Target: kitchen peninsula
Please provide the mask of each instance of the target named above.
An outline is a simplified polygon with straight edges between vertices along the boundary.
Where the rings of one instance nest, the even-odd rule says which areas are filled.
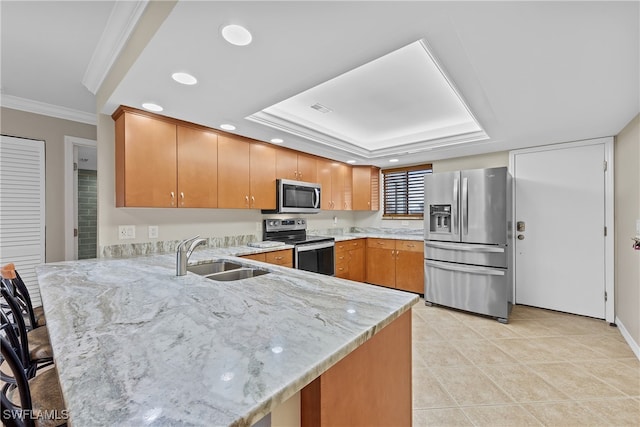
[[[268,275],[221,283],[191,273],[180,277],[175,276],[175,254],[166,254],[124,259],[102,259],[46,264],[38,267],[38,278],[63,393],[74,426],[121,425],[251,425],[300,391],[302,425],[411,425],[411,307],[417,300],[417,295],[229,256],[222,249],[202,249],[195,252],[191,262],[224,259],[270,270]]]

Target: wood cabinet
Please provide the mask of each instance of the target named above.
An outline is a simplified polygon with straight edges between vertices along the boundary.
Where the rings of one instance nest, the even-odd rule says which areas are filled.
[[[424,265],[423,244],[419,241],[415,241],[369,238],[367,242],[366,263],[366,282],[422,294],[424,290]]]
[[[353,210],[370,210],[375,211],[379,210],[380,206],[379,202],[380,198],[380,169],[372,166],[352,166],[353,203]]]
[[[218,135],[212,132],[184,126],[177,126],[177,185],[178,191],[177,198],[179,207],[197,208],[215,208],[218,204],[217,186],[218,144]]]
[[[217,207],[217,133],[209,132],[204,128],[185,126],[178,121],[121,107],[114,113],[116,140],[116,207]]]
[[[365,253],[366,239],[351,240],[336,242],[335,247],[335,263],[336,277],[362,282],[365,282]]]
[[[318,159],[317,163],[318,181],[322,187],[321,204],[321,209],[326,210],[351,210],[352,185],[351,180],[351,167],[343,163],[322,159]]]
[[[259,143],[255,143],[241,137],[234,136],[220,135],[218,139],[218,154],[220,161],[218,165],[218,208],[228,208],[275,209],[276,200],[275,189],[275,148]]]
[[[286,250],[271,251],[262,253],[245,255],[241,256],[243,258],[279,265],[287,267],[293,268],[293,249],[284,249]]]
[[[316,158],[310,155],[308,155],[291,150],[281,148],[276,150],[276,177],[279,178],[286,179],[309,182],[313,183],[317,182],[317,173]]]
[[[301,390],[300,400],[301,422],[302,427],[365,426],[412,426],[412,387],[411,368],[412,364],[411,335],[411,310],[408,310]]]

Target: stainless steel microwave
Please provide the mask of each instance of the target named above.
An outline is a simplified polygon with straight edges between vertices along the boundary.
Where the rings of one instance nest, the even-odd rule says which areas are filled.
[[[320,212],[321,200],[321,187],[319,184],[306,182],[282,179],[276,181],[276,210],[263,210],[262,213],[305,213],[310,214]]]

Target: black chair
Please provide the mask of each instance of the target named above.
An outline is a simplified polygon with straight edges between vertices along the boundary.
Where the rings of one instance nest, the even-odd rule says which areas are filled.
[[[0,288],[0,294],[4,303],[1,311],[0,318],[3,330],[10,341],[14,341],[14,346],[20,355],[27,377],[32,378],[36,373],[37,369],[53,364],[53,354],[46,326],[29,331],[27,331],[24,319],[21,311],[16,300],[9,292],[6,288]],[[9,329],[16,337],[12,338],[11,333],[5,329]]]
[[[43,306],[33,307],[29,292],[23,280],[22,280],[13,263],[8,263],[0,269],[0,274],[3,284],[16,299],[22,311],[29,321],[29,325],[26,329],[34,329],[46,325],[46,320],[44,314]]]
[[[1,352],[4,368],[2,376],[3,385],[0,397],[1,403],[1,416],[3,425],[10,427],[55,427],[67,425],[66,419],[68,414],[65,408],[56,369],[52,368],[42,372],[35,377],[30,379],[26,376],[24,367],[18,354],[10,341],[4,336],[0,336],[1,346]],[[6,332],[9,329],[2,329]]]

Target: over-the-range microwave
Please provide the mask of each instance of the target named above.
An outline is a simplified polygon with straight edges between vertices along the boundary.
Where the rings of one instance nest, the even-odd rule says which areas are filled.
[[[276,180],[276,210],[262,210],[262,213],[305,213],[310,214],[320,212],[321,194],[321,187],[319,184],[283,179]]]

